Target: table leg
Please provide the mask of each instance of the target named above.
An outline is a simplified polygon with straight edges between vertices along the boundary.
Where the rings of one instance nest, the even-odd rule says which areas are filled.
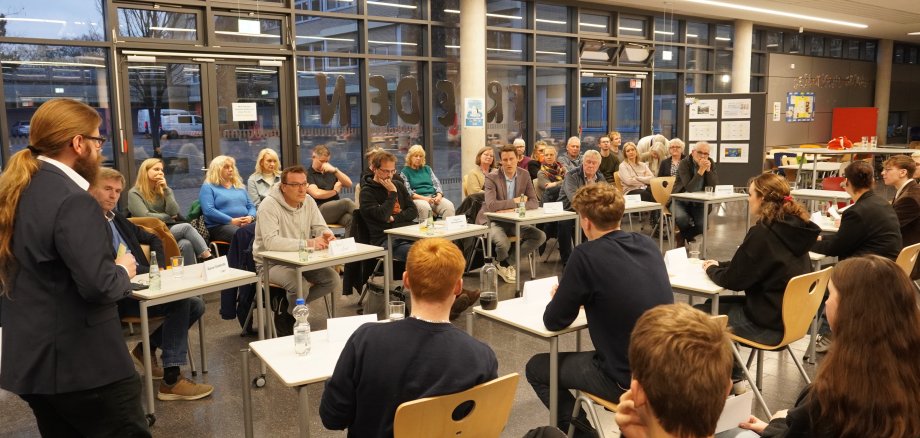
[[[707,201],[704,201],[703,204],[704,209],[703,213],[703,224],[701,236],[701,241],[700,245],[701,257],[703,260],[707,260],[707,246],[706,237],[708,229],[708,221],[709,211],[708,207],[713,204]]]
[[[149,339],[150,337],[150,331],[147,306],[146,301],[141,300],[139,303],[139,310],[141,321],[141,337],[143,345],[143,359],[145,371],[145,387],[147,399],[147,414],[154,414],[155,412],[151,359],[151,352]]]
[[[711,306],[711,315],[715,316],[720,314],[719,313],[718,311],[719,307],[719,294],[717,293],[712,297]]]
[[[558,383],[558,336],[554,336],[549,339],[550,347],[550,404],[549,408],[550,414],[550,425],[555,427],[558,423],[558,396],[559,392]]]
[[[201,369],[203,375],[208,372],[207,368],[206,355],[205,330],[204,318],[203,316],[198,320],[199,336],[200,347],[201,363]]]
[[[300,437],[305,438],[310,438],[309,405],[309,401],[307,387],[308,386],[304,385],[299,387],[298,386],[299,409],[299,427]]]
[[[390,286],[391,281],[392,277],[392,260],[391,251],[387,251],[384,257],[384,306],[387,306],[389,302]]]
[[[265,305],[270,299],[270,286],[269,273],[270,263],[268,259],[264,259],[263,273],[260,287],[257,287],[257,309],[258,317],[257,321],[258,325],[258,331],[259,339],[262,340],[266,339],[266,314],[265,309],[271,305]],[[269,330],[268,337],[274,337]]]
[[[521,257],[520,251],[521,241],[520,225],[519,222],[515,222],[515,230],[517,238],[515,244],[515,263],[516,273],[515,284],[516,290],[515,297],[520,296],[522,288],[520,261]]]
[[[816,364],[815,358],[816,354],[815,347],[816,349],[816,340],[818,329],[818,325],[819,315],[816,315],[811,324],[810,331],[810,338],[808,346],[806,353],[806,359],[809,364]]]
[[[249,348],[240,349],[241,353],[241,374],[242,396],[244,420],[244,433],[246,438],[253,438],[252,408],[251,403],[251,390],[249,380]]]
[[[582,339],[582,330],[578,330],[574,333],[576,333],[576,351],[579,352],[581,351]]]
[[[297,295],[296,295],[298,299],[304,299],[303,288],[303,282],[304,280],[302,275],[305,270],[297,269],[297,282],[296,280],[297,288]],[[287,310],[281,309],[278,312]]]
[[[580,245],[582,240],[582,231],[580,225],[580,216],[576,214],[574,225],[574,238],[575,246]]]
[[[814,160],[814,167],[812,172],[813,178],[812,188],[817,189],[816,181],[817,179],[817,153],[813,154],[812,153]]]
[[[663,252],[664,251],[663,244],[664,225],[663,221],[665,220],[664,211],[664,206],[660,206],[660,211],[658,227],[659,233],[659,250]]]
[[[466,326],[467,324],[466,330],[468,335],[473,336],[473,326],[474,312],[469,312],[466,317]]]

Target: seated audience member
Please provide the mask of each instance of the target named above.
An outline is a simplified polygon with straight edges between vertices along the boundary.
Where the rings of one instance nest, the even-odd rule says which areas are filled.
[[[647,157],[642,161],[646,162],[652,173],[656,176],[664,159],[668,157],[666,150],[666,143],[655,142],[651,147]]]
[[[486,175],[484,202],[475,222],[482,225],[487,223],[485,213],[514,211],[521,200],[525,199],[526,209],[531,210],[538,208],[539,204],[532,181],[526,171],[517,167],[517,158],[514,146],[506,145],[500,151],[501,166],[497,171]],[[516,267],[510,262],[515,259],[514,247],[508,236],[514,236],[515,225],[508,222],[494,222],[490,230],[491,239],[496,248],[494,259],[498,273],[507,283],[514,283],[517,278]],[[525,257],[545,242],[546,237],[542,231],[531,225],[520,226],[520,244],[521,256]]]
[[[406,164],[402,170],[401,175],[417,209],[419,222],[427,220],[429,212],[433,211],[436,216],[445,217],[453,216],[455,212],[454,206],[450,200],[444,198],[441,185],[430,166],[425,163],[425,151],[421,145],[414,145],[408,151],[406,157]]]
[[[912,177],[917,167],[915,162],[909,157],[905,155],[897,155],[885,161],[882,176],[886,185],[893,187],[896,191],[892,205],[899,222],[903,246],[906,247],[920,242],[920,185]],[[920,277],[920,264],[916,264],[911,277],[916,280]]]
[[[820,364],[813,382],[802,391],[792,409],[778,412],[768,424],[754,417],[739,426],[754,431],[765,437],[802,437],[829,438],[871,437],[904,438],[920,436],[920,345],[920,313],[915,289],[906,274],[891,260],[872,255],[847,259],[836,265],[832,272],[828,288],[830,296],[826,306],[827,316],[835,335],[834,346]]]
[[[679,138],[675,138],[670,140],[668,148],[668,157],[662,160],[659,166],[657,176],[660,177],[676,176],[681,160],[685,159],[684,152],[685,146],[683,141]]]
[[[573,136],[568,139],[565,152],[556,158],[568,171],[580,166],[582,157],[580,154],[581,146],[581,141],[579,137]]]
[[[182,376],[180,366],[187,364],[188,348],[188,330],[205,312],[205,303],[199,296],[150,307],[147,316],[164,316],[164,322],[150,335],[151,367],[151,378],[162,379],[157,395],[158,400],[197,400],[213,393],[213,385],[198,384]],[[112,250],[114,254],[132,253],[137,261],[137,274],[149,272],[149,263],[154,262],[165,267],[165,255],[159,238],[135,225],[115,210],[124,186],[124,176],[116,170],[102,167],[89,191],[99,204],[112,232]],[[120,316],[140,316],[139,301],[129,297],[117,302]],[[131,357],[143,369],[143,345],[141,341],[131,352]],[[141,247],[142,243],[150,246],[151,251],[156,251],[157,260],[148,261]],[[156,349],[161,349],[163,366],[159,366],[156,355]]]
[[[562,203],[565,210],[572,211],[572,201],[577,190],[587,185],[595,183],[607,183],[598,171],[601,158],[600,153],[596,151],[587,151],[580,166],[568,171],[563,182],[563,187],[558,198]],[[564,267],[572,251],[574,234],[575,230],[573,224],[574,220],[562,221],[558,223],[558,241],[561,259]]]
[[[566,172],[565,167],[557,161],[557,152],[555,146],[547,145],[544,150],[543,161],[537,179],[537,191],[543,202],[557,202]]]
[[[663,145],[668,143],[668,139],[661,134],[649,135],[651,136],[642,137],[636,144],[637,150],[639,154],[639,161],[647,161],[649,156],[650,151],[652,147],[655,143],[660,143]]]
[[[328,429],[340,430],[348,428],[348,437],[393,436],[393,421],[399,404],[417,399],[459,392],[497,378],[497,359],[491,348],[451,324],[448,317],[452,303],[461,292],[465,260],[457,246],[443,238],[426,238],[417,242],[409,252],[403,282],[410,293],[412,316],[403,320],[384,324],[367,323],[358,328],[346,343],[332,375],[326,384],[319,410],[323,425]]]
[[[325,249],[330,241],[335,240],[333,233],[328,229],[320,211],[313,199],[307,196],[307,181],[306,170],[300,165],[285,168],[281,175],[281,182],[271,188],[259,208],[252,250],[254,260],[258,271],[263,263],[262,251],[299,251],[301,241],[312,239],[317,250]],[[273,264],[269,272],[269,281],[278,285],[287,291],[288,313],[293,310],[296,300],[298,281],[302,282],[304,291],[309,291],[304,298],[308,303],[341,288],[339,274],[331,267],[306,270],[298,277],[296,268]]]
[[[325,222],[342,225],[345,231],[345,238],[350,236],[353,211],[357,208],[351,199],[340,198],[341,189],[352,187],[352,181],[345,173],[330,164],[331,153],[327,146],[319,145],[313,149],[311,167],[307,169],[307,192],[316,202]]]
[[[615,419],[623,435],[629,437],[668,438],[672,437],[693,438],[713,437],[726,400],[733,361],[728,332],[709,316],[684,304],[660,305],[644,313],[637,322],[631,336],[629,348],[629,361],[632,372],[631,389],[620,397]]]
[[[517,166],[525,170],[528,170],[529,163],[532,159],[526,155],[526,143],[524,139],[520,138],[516,138],[513,142],[513,146],[514,144],[519,160]]]
[[[599,150],[601,157],[601,163],[599,167],[599,171],[604,177],[607,183],[614,183],[614,173],[618,171],[620,166],[621,162],[616,152],[613,151],[611,147],[611,139],[607,136],[602,136],[598,141]]]
[[[230,242],[239,227],[246,225],[255,220],[256,208],[245,191],[233,158],[228,156],[221,155],[212,159],[199,194],[199,200],[205,222],[212,240]]]
[[[911,158],[917,165],[917,166],[914,173],[913,174],[912,178],[916,180],[920,180],[920,151],[916,151],[911,154]]]
[[[387,246],[387,237],[383,230],[415,224],[418,217],[416,205],[412,200],[404,182],[396,172],[396,157],[390,153],[382,150],[370,155],[370,172],[363,177],[359,208],[363,219],[368,229],[369,241],[371,245]],[[412,242],[396,238],[391,253],[396,260],[405,261]]]
[[[703,141],[696,143],[690,156],[680,161],[672,193],[697,192],[703,191],[704,187],[718,185],[718,178],[714,167],[714,163],[710,158],[710,147],[709,143]],[[673,200],[670,208],[680,233],[676,238],[679,246],[683,246],[683,241],[694,241],[696,237],[702,233],[703,215],[707,213],[702,203],[696,203]]]
[[[640,195],[643,201],[654,202],[649,184],[654,175],[647,164],[645,162],[639,161],[637,149],[633,143],[629,142],[624,147],[625,160],[619,167],[619,175],[624,195],[629,194],[636,194]]]
[[[466,194],[470,195],[482,192],[484,190],[485,176],[491,172],[495,167],[495,160],[494,149],[490,146],[484,146],[477,152],[475,160],[476,167],[467,174],[465,189]]]
[[[537,179],[539,171],[543,163],[545,150],[547,144],[544,140],[540,140],[534,143],[534,149],[530,161],[528,162],[527,169],[532,179]]]
[[[730,290],[744,291],[744,295],[723,297],[719,302],[718,314],[728,315],[728,323],[735,334],[768,345],[774,345],[783,339],[782,302],[790,278],[810,272],[812,268],[808,253],[820,232],[820,228],[811,221],[807,210],[791,198],[789,186],[783,178],[771,173],[764,173],[754,178],[749,186],[749,208],[751,216],[756,218],[755,225],[749,229],[730,262],[717,262],[709,259],[703,263],[703,269],[715,284]],[[700,305],[701,310],[710,311],[711,303]],[[742,377],[740,367],[734,377],[740,381]]]
[[[269,148],[264,148],[258,154],[255,167],[254,172],[247,180],[247,192],[250,199],[257,208],[273,185],[279,182],[281,170],[280,167],[280,161],[276,152]]]
[[[608,400],[615,401],[630,387],[631,372],[627,353],[630,335],[636,322],[644,312],[658,305],[673,303],[673,295],[664,262],[656,243],[648,236],[620,230],[620,223],[625,207],[624,198],[614,186],[606,184],[592,184],[580,188],[573,197],[572,206],[581,219],[581,227],[589,240],[575,249],[550,302],[546,307],[543,320],[548,330],[560,330],[569,326],[576,318],[582,305],[586,313],[588,329],[597,351],[560,353],[558,359],[559,402],[558,407],[559,428],[567,431],[576,399],[569,390],[583,390]],[[526,377],[545,406],[550,406],[549,383],[550,379],[549,354],[543,353],[532,357],[526,367]],[[583,412],[575,424],[587,425]],[[616,266],[617,275],[610,275],[611,266]]]
[[[623,152],[621,148],[622,142],[622,138],[621,134],[617,131],[610,131],[607,136],[610,140],[611,152],[616,155],[620,163],[624,158]]]
[[[157,158],[152,158],[143,161],[139,168],[136,183],[128,192],[128,204],[127,209],[133,217],[151,217],[161,220],[169,227],[169,231],[175,239],[184,258],[185,264],[195,264],[197,258],[208,259],[212,256],[206,242],[192,225],[182,222],[178,222],[181,218],[178,205],[172,189],[168,187],[164,172],[163,161]]]

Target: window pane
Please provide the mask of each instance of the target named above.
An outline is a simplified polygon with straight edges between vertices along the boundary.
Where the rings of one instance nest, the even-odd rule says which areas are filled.
[[[419,76],[419,63],[408,61],[370,60],[368,70],[372,86],[367,90],[369,102],[368,112],[371,122],[369,129],[372,144],[383,140],[384,148],[397,155],[397,169],[401,169],[404,163],[404,154],[410,146],[422,143],[423,137],[421,115],[426,114],[425,101],[422,97],[420,88],[422,83]],[[374,76],[382,76],[388,89],[380,90],[373,84]],[[396,95],[397,84],[404,82],[403,88],[407,88],[407,92],[401,96]],[[415,81],[416,87],[406,87]],[[386,94],[385,99],[380,93]],[[381,99],[387,103],[381,104]]]
[[[714,43],[716,47],[733,47],[733,27],[730,25],[720,25],[715,26],[716,33],[715,36],[715,41]]]
[[[515,0],[504,0],[496,1],[487,1],[487,26],[495,26],[521,29],[526,28],[526,22],[525,18],[527,13],[526,5],[523,1]]]
[[[750,92],[765,92],[765,77],[752,77],[751,79]]]
[[[653,120],[655,121],[654,132],[659,133],[668,138],[676,137],[677,131],[677,109],[678,111],[677,98],[679,87],[677,77],[677,73],[659,73],[655,74],[654,93],[655,98]],[[652,172],[658,172],[655,168]]]
[[[669,42],[675,43],[679,41],[679,20],[671,19],[666,20],[662,18],[655,18],[655,26],[654,35],[656,41]]]
[[[792,54],[803,54],[803,43],[804,37],[800,34],[791,34],[785,38],[785,52]]]
[[[829,41],[827,51],[827,55],[833,57],[837,58],[842,57],[843,47],[843,39],[839,38],[830,38]]]
[[[77,0],[46,2],[39,2],[32,0],[2,0],[1,4],[0,13],[6,14],[0,23],[5,24],[5,37],[36,38],[91,41],[104,41],[107,37],[102,12],[103,8],[101,0]]]
[[[709,23],[687,22],[687,44],[709,44]]]
[[[609,25],[610,19],[609,15],[602,15],[586,13],[581,13],[579,20],[579,28],[580,32],[589,33],[598,33],[608,35],[610,34],[610,27]]]
[[[394,18],[403,18],[414,19],[421,18],[421,12],[419,6],[419,2],[414,0],[387,0],[383,1],[373,0],[367,0],[367,15]]]
[[[687,94],[694,93],[707,93],[712,91],[709,85],[709,75],[701,74],[685,74],[685,91]]]
[[[535,139],[543,140],[552,145],[564,144],[568,134],[568,110],[570,69],[560,68],[536,68],[536,101],[534,106],[535,130]]]
[[[444,195],[453,202],[455,206],[459,206],[461,201],[461,142],[459,120],[460,101],[459,94],[460,81],[459,74],[460,67],[458,63],[433,62],[431,65],[433,85],[435,85],[433,100],[434,106],[430,112],[432,127],[432,137],[431,154],[429,162],[440,181],[444,190]],[[447,81],[441,85],[452,91],[446,93],[437,85],[442,81]],[[453,96],[453,106],[445,108],[450,100],[447,96]]]
[[[488,65],[487,70],[488,89],[493,89],[492,84],[495,83],[499,92],[498,99],[487,96],[485,105],[487,110],[494,108],[502,108],[492,118],[487,111],[486,119],[487,125],[487,138],[491,144],[501,144],[512,143],[514,138],[521,137],[526,130],[526,114],[529,107],[526,92],[527,88],[526,71],[523,67],[496,65]]]
[[[431,17],[432,21],[441,21],[449,23],[460,23],[459,15],[460,13],[459,0],[444,0],[440,2],[432,2]]]
[[[525,41],[525,35],[516,33],[493,31],[487,31],[487,59],[494,60],[526,60]]]
[[[3,73],[3,82],[6,105],[7,122],[10,128],[10,152],[14,153],[26,147],[29,143],[28,135],[31,117],[40,105],[53,98],[69,98],[81,101],[97,109],[103,119],[99,134],[108,137],[112,136],[111,121],[113,116],[108,94],[108,76],[106,72],[107,56],[106,50],[99,48],[12,44],[0,44],[0,67]],[[113,141],[104,143],[103,154],[111,166]]]
[[[637,142],[641,131],[640,126],[642,117],[641,112],[642,89],[634,87],[635,81],[645,81],[642,79],[634,79],[618,77],[614,79],[616,90],[616,115],[615,124],[616,128],[621,134],[622,140],[624,143],[628,141]]]
[[[422,39],[422,30],[421,26],[405,24],[400,24],[384,22],[368,22],[368,52],[371,54],[405,56],[416,56],[423,55],[424,51]]]
[[[318,57],[297,57],[298,67],[297,77],[301,148],[301,164],[308,166],[312,164],[311,153],[315,146],[323,144],[330,148],[332,164],[345,172],[354,183],[358,183],[363,166],[362,161],[363,156],[361,130],[362,119],[359,85],[359,68],[356,61],[344,58]],[[319,74],[325,75],[326,82],[325,93],[326,102],[320,102],[318,79]],[[336,85],[340,77],[344,82],[343,95],[336,97]],[[323,106],[328,111],[326,120],[323,116]],[[353,192],[349,188],[345,193],[349,198]],[[387,146],[382,143],[373,145]],[[342,104],[346,107],[343,113]]]
[[[436,26],[432,26],[432,56],[437,57],[459,58],[460,54],[460,49],[459,28],[449,28]]]
[[[325,52],[358,53],[358,24],[356,20],[337,19],[302,15],[297,15],[295,27],[297,50],[315,52]]]
[[[715,66],[715,70],[721,72],[730,72],[732,69],[732,51],[718,50],[716,52]]]
[[[860,59],[860,40],[847,40],[847,47],[846,58],[851,59]]]
[[[255,17],[240,18],[236,16],[229,16],[215,15],[214,20],[215,35],[218,42],[227,43],[268,44],[278,45],[282,44],[281,34],[282,20],[278,19],[270,19]]]
[[[677,47],[669,46],[659,46],[655,53],[655,68],[667,68],[674,69],[678,68],[678,58],[679,50]]]
[[[580,77],[580,103],[581,109],[580,120],[582,137],[591,137],[598,138],[608,132],[608,124],[609,76],[603,75],[599,77],[585,76]],[[559,146],[564,147],[566,143],[566,138],[560,138]],[[595,142],[589,145],[583,143],[583,149],[587,146],[596,146]],[[560,148],[559,154],[564,153]]]
[[[810,40],[809,49],[809,56],[824,56],[824,38],[819,36],[812,36],[808,39]]]
[[[873,41],[864,41],[864,48],[862,52],[862,59],[868,61],[875,61],[876,57],[876,50],[877,44]]]
[[[766,54],[756,54],[752,54],[751,73],[755,74],[759,73],[763,74],[766,73]]]
[[[783,32],[773,31],[766,31],[766,45],[765,50],[769,52],[782,52],[783,48]]]
[[[731,92],[731,73],[722,73],[714,76],[714,81],[715,83],[713,92],[718,93],[727,93]]]
[[[571,48],[571,39],[563,37],[538,36],[536,38],[536,48],[535,53],[537,62],[554,63],[566,63],[570,62],[568,54],[572,52]]]
[[[754,30],[752,33],[752,50],[764,50],[761,46],[763,34],[764,32],[760,30]]]
[[[711,50],[696,48],[686,48],[687,58],[687,70],[709,70],[709,59]]]
[[[565,6],[550,5],[540,3],[536,5],[536,15],[535,24],[537,30],[559,32],[571,32],[568,20],[568,8]]]
[[[643,18],[622,17],[621,15],[619,23],[618,32],[620,36],[647,38],[647,20]]]
[[[345,13],[357,13],[357,2],[353,0],[294,0],[294,7],[297,9],[315,11],[321,11]]]
[[[197,18],[196,14],[138,9],[118,8],[118,30],[120,36],[131,38],[150,38],[194,41],[198,39],[197,32]]]

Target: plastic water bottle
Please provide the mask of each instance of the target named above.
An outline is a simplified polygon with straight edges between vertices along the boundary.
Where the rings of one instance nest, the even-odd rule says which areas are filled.
[[[150,251],[149,283],[149,291],[157,291],[161,289],[161,277],[157,261],[156,252],[154,251]]]
[[[309,308],[305,304],[304,299],[298,298],[292,313],[296,321],[293,329],[295,349],[295,353],[302,356],[307,355],[311,349],[310,340],[310,325],[308,320],[309,314]]]
[[[526,215],[526,202],[527,198],[525,195],[521,195],[518,205],[518,214],[520,218],[524,218]]]
[[[306,239],[302,237],[299,242],[299,249],[298,253],[299,255],[299,259],[301,262],[305,262],[309,260],[309,256]]]
[[[428,216],[426,220],[426,229],[427,227],[426,234],[429,235],[434,235],[434,217],[433,210],[429,209]]]
[[[484,264],[480,271],[480,304],[484,310],[494,310],[497,305],[498,275],[497,268],[492,262],[491,256],[484,259]]]

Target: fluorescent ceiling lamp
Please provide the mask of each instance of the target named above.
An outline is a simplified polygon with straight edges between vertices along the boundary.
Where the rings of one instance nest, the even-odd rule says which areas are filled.
[[[250,33],[233,31],[215,31],[216,34],[234,35],[251,37],[270,38],[280,38],[280,35],[275,35],[259,33],[258,34],[254,33]]]
[[[910,33],[906,34],[912,36],[920,35],[920,32],[912,32]]]
[[[403,42],[396,42],[369,40],[367,41],[370,43],[380,44],[393,45],[400,45],[413,46],[417,46],[418,44],[417,43]]]
[[[554,20],[537,18],[534,21],[539,22],[553,24],[557,24],[564,25],[568,23],[566,21]]]
[[[0,21],[12,21],[31,22],[50,23],[63,25],[67,22],[63,20],[45,19],[28,18],[8,17],[4,17],[0,19]]]
[[[264,73],[277,74],[276,70],[263,69],[247,67],[238,67],[237,69],[236,67],[236,72],[257,73]]]
[[[294,38],[301,39],[309,39],[322,40],[335,41],[350,42],[354,42],[355,40],[354,39],[342,38],[327,37],[311,36],[297,36]]]
[[[520,20],[523,18],[519,16],[509,15],[491,13],[487,13],[486,15],[487,17],[500,18],[511,19],[516,20]]]
[[[605,29],[607,28],[607,25],[589,23],[579,22],[579,25],[585,27],[589,27]]]
[[[725,37],[717,37],[714,39],[721,41],[731,41],[731,38]]]
[[[654,31],[655,34],[668,35],[674,35],[674,32],[664,31],[659,31],[658,30]]]
[[[133,69],[138,70],[164,70],[167,68],[164,66],[128,66],[129,70]]]
[[[544,51],[540,51],[538,50],[534,52],[537,54],[553,55],[560,56],[564,56],[567,54],[564,52]]]
[[[153,30],[165,31],[180,32],[195,32],[198,30],[194,29],[182,28],[166,27],[156,26],[152,26],[148,29]]]
[[[105,68],[105,65],[92,64],[86,63],[64,62],[40,61],[18,61],[6,60],[4,61],[0,61],[0,64],[28,65],[39,66],[77,66],[86,67],[101,68]]]
[[[825,18],[802,14],[788,12],[770,9],[718,1],[710,0],[687,0],[695,3],[728,8],[773,15],[832,24],[865,29],[869,25],[845,21]]]
[[[521,50],[515,49],[509,49],[491,48],[487,48],[488,51],[506,52],[517,53],[521,53]]]
[[[458,45],[445,45],[445,48],[452,49],[458,49],[461,47]]]
[[[627,27],[618,27],[619,30],[624,31],[639,32],[643,32],[643,29],[639,28]]]
[[[450,9],[444,9],[444,11],[445,13],[460,14],[460,10]]]
[[[767,47],[778,47],[778,44],[774,43],[772,44],[767,44]]]
[[[698,35],[696,34],[692,34],[688,33],[687,36],[689,38],[698,38]]]
[[[342,72],[335,71],[331,72],[323,71],[297,71],[298,74],[313,75],[321,74],[330,75],[334,74],[341,75],[355,75],[355,73],[353,72],[341,71]]]
[[[397,8],[412,9],[417,9],[417,5],[405,5],[393,3],[376,1],[368,0],[366,4],[373,5],[384,6]]]

